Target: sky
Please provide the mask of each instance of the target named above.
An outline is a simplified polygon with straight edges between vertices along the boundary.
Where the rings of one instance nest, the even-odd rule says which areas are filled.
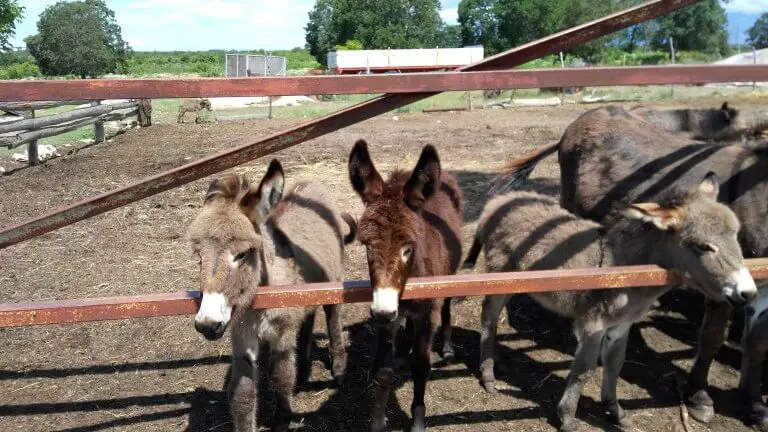
[[[123,37],[134,50],[144,51],[228,49],[287,49],[304,46],[304,27],[308,19],[307,14],[314,4],[314,0],[193,0],[106,0],[107,4],[115,13],[118,24],[122,27]],[[728,12],[730,41],[744,43],[744,33],[762,13],[768,11],[768,0],[732,0],[724,6]],[[17,27],[16,36],[12,41],[13,46],[24,46],[23,39],[36,32],[36,24],[39,14],[48,6],[54,4],[57,0],[24,0],[20,3],[26,7],[25,18]],[[441,17],[449,24],[456,24],[458,0],[441,0]]]

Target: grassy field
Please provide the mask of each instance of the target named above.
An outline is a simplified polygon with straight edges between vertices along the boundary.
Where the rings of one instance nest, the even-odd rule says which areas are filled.
[[[575,103],[584,95],[607,96],[609,101],[627,101],[648,102],[670,100],[678,101],[682,103],[704,97],[718,97],[727,98],[731,95],[745,96],[763,98],[767,96],[764,90],[753,92],[749,86],[735,88],[717,87],[674,86],[650,86],[646,87],[607,87],[587,89],[580,95],[566,95],[566,103]],[[361,102],[378,95],[338,95],[323,101],[315,101],[303,103],[299,106],[273,107],[273,117],[278,119],[295,118],[313,118],[325,115]],[[463,108],[468,106],[468,92],[446,92],[398,109],[394,113],[401,114],[413,113],[432,108]],[[533,98],[548,98],[559,96],[559,92],[550,90],[530,89],[510,90],[504,92],[492,101],[486,100],[480,91],[471,92],[474,106],[480,108],[490,102]],[[200,118],[205,122],[215,122],[217,116],[267,116],[267,105],[253,105],[247,107],[215,110],[211,112],[203,111]],[[153,123],[164,124],[176,122],[179,99],[153,99]],[[47,144],[57,148],[71,146],[81,140],[93,139],[93,126],[87,126],[80,129],[60,135],[40,140],[40,144]],[[40,111],[38,116],[50,115],[75,109],[71,106]],[[24,152],[24,146],[13,150],[0,148],[0,156],[10,156],[14,153]],[[185,122],[192,122],[194,117],[190,112],[185,116]],[[107,136],[115,131],[107,129]]]

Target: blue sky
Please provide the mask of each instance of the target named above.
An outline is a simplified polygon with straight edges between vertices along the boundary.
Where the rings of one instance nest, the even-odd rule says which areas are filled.
[[[307,21],[307,13],[314,4],[314,0],[283,0],[279,2],[264,0],[107,0],[108,6],[115,11],[116,17],[123,30],[123,36],[135,50],[195,50],[218,49],[284,49],[304,45],[304,26]],[[768,0],[732,0],[724,6],[728,12],[730,40],[744,42],[744,33],[754,22],[761,13],[768,11]],[[20,3],[27,8],[24,20],[17,27],[16,37],[12,40],[13,46],[23,46],[23,38],[36,32],[36,24],[39,14],[57,0],[24,0]],[[441,16],[448,23],[456,23],[458,0],[443,0]]]

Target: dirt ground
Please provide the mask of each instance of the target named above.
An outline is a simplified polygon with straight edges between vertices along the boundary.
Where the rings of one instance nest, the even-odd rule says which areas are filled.
[[[193,328],[191,316],[0,330],[0,431],[231,431],[224,388],[229,358],[229,338],[207,343]],[[183,233],[199,208],[210,178],[200,180],[0,251],[0,302],[16,302],[164,292],[197,289],[195,265]],[[467,249],[491,179],[506,159],[558,138],[568,123],[592,106],[525,108],[458,113],[385,115],[275,154],[284,164],[289,182],[304,178],[321,178],[344,208],[359,214],[363,207],[348,183],[346,168],[347,154],[356,138],[366,137],[379,171],[414,165],[423,144],[436,144],[444,167],[457,175],[466,198],[464,245]],[[437,356],[427,389],[427,425],[432,431],[555,431],[556,407],[576,344],[567,321],[551,315],[522,296],[512,301],[500,324],[497,368],[498,394],[486,394],[477,381],[480,298],[473,297],[454,307],[456,362],[447,366]],[[296,120],[250,121],[155,126],[129,132],[109,142],[0,178],[0,224],[7,226],[86,196],[92,196],[295,124]],[[681,431],[677,382],[691,366],[703,299],[692,293],[671,293],[663,299],[662,306],[633,330],[618,392],[636,431],[659,432]],[[332,389],[323,319],[317,319],[313,372],[309,383],[297,391],[294,404],[296,426],[307,431],[366,431],[371,393],[372,332],[365,303],[344,307],[350,357],[346,383],[339,389]],[[740,354],[727,346],[719,355],[710,375],[718,415],[708,427],[692,421],[694,431],[749,431],[739,418],[741,407],[736,392]],[[388,410],[392,430],[407,430],[412,392],[408,371],[400,373]],[[583,431],[610,430],[598,408],[600,373],[588,380],[579,413]],[[528,187],[555,196],[560,188],[556,158],[549,158],[534,173]],[[345,279],[367,278],[364,250],[357,244],[349,248]],[[764,101],[728,99],[750,119],[766,115]],[[233,169],[259,179],[265,168],[267,157]],[[264,391],[259,424],[273,413],[271,393]],[[720,105],[722,100],[713,98],[688,104],[707,107]]]

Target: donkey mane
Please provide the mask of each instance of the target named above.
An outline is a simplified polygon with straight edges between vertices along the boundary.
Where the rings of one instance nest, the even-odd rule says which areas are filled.
[[[207,191],[204,200],[204,204],[216,198],[221,198],[227,200],[234,200],[243,196],[251,187],[249,180],[244,176],[234,174],[230,174],[218,179],[212,181]]]

